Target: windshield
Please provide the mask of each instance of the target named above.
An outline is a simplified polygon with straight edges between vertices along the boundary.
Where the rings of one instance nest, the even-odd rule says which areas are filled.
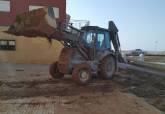
[[[84,33],[83,38],[82,37],[83,42],[86,47],[92,47],[92,46],[94,42],[94,38],[96,37],[96,33],[92,32],[94,31],[91,31]]]

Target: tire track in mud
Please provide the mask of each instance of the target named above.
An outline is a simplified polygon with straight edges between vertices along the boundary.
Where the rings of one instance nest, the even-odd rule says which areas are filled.
[[[0,95],[0,99],[12,99],[28,97],[32,97],[43,96],[47,97],[52,96],[71,96],[78,95],[82,93],[91,93],[100,92],[104,93],[107,92],[111,92],[113,89],[114,84],[110,81],[106,82],[105,81],[95,80],[88,85],[86,86],[82,86],[76,85],[73,81],[68,79],[63,79],[65,80],[49,80],[31,81],[13,82],[3,82],[3,84],[1,86]]]

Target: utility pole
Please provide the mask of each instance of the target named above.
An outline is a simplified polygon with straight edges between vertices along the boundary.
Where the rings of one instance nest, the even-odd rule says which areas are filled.
[[[157,51],[158,41],[156,39],[155,44],[155,51]]]

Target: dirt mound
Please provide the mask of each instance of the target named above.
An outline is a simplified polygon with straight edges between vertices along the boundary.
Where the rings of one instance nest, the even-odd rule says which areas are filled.
[[[44,7],[46,8],[36,9],[38,10],[33,10],[29,12],[27,12],[17,15],[15,21],[9,28],[7,32],[10,33],[17,35],[22,35],[31,37],[40,36],[44,36],[48,37],[52,35],[55,31],[57,27],[57,19],[55,18],[55,14],[53,8],[51,7]]]
[[[13,34],[17,36],[24,36],[27,38],[32,38],[30,37],[37,38],[37,36],[44,38],[42,37],[44,37],[48,39],[51,43],[52,38],[53,39],[61,41],[65,40],[69,40],[68,37],[71,38],[74,36],[68,36],[71,35],[67,33],[62,30],[67,27],[64,26],[66,26],[64,22],[60,22],[59,20],[55,18],[55,13],[52,7],[44,7],[46,8],[42,8],[34,10],[20,14],[17,15],[14,23],[10,26],[8,30],[6,31],[5,32],[9,34]]]

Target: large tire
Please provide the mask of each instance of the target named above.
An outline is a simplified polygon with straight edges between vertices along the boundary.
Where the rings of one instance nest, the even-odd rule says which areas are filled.
[[[108,56],[106,57],[101,61],[100,68],[100,77],[104,79],[112,79],[114,74],[116,70],[116,65],[115,58],[112,56]]]
[[[81,85],[85,85],[89,83],[91,79],[92,76],[90,67],[88,66],[90,65],[84,64],[78,64],[80,65],[76,65],[73,70],[72,75],[73,82],[74,80],[77,84]]]
[[[57,62],[55,62],[50,66],[49,71],[49,72],[52,78],[56,79],[60,79],[64,77],[64,74],[60,72],[59,71],[57,66]]]

